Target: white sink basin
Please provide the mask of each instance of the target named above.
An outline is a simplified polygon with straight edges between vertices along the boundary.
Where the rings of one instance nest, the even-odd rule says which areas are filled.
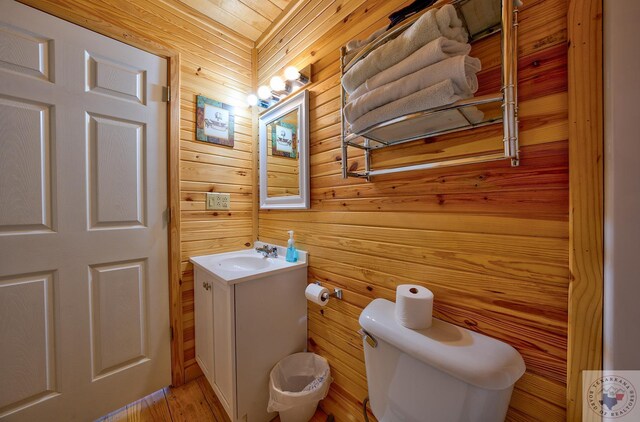
[[[247,271],[264,269],[275,264],[273,259],[259,256],[235,256],[220,260],[217,264],[219,267],[224,268],[230,271]]]
[[[261,247],[265,244],[261,242],[256,242],[254,248],[231,252],[201,256],[191,257],[190,260],[194,265],[208,272],[218,280],[227,284],[233,284],[262,277],[276,273],[289,271],[298,268],[307,266],[307,256],[306,252],[298,250],[298,261],[294,263],[290,263],[285,260],[286,249],[278,245],[278,257],[265,257],[260,253],[255,251],[255,247]]]

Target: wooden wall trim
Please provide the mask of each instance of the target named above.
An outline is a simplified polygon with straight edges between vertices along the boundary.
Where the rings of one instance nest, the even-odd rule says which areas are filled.
[[[252,237],[254,241],[258,239],[259,211],[259,173],[258,169],[259,161],[259,124],[259,107],[252,107],[252,131],[253,135],[252,150],[252,168],[254,169],[254,173],[252,183],[252,203],[254,204],[252,210]],[[258,50],[254,47],[251,51],[251,65],[252,87],[252,92],[257,92],[259,83],[257,78],[258,70]],[[290,2],[295,4],[295,1]],[[277,20],[273,22],[279,22]]]
[[[170,217],[169,232],[169,291],[171,338],[171,363],[172,385],[177,386],[184,384],[184,355],[183,332],[181,274],[180,201],[180,103],[179,95],[180,91],[180,54],[175,54],[169,58],[169,87],[173,97],[169,103],[168,128],[169,139],[168,152],[168,174],[169,180],[168,184]]]
[[[568,57],[570,212],[570,270],[569,301],[567,391],[567,421],[577,421],[581,420],[582,402],[581,370],[596,370],[602,368],[602,312],[603,290],[603,104],[602,82],[603,78],[602,41],[602,0],[570,0],[568,14],[568,37],[570,43]]]

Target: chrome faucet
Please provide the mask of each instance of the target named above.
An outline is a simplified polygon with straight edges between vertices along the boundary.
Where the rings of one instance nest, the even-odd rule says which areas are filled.
[[[265,258],[268,257],[272,257],[277,258],[278,255],[276,246],[270,247],[269,245],[265,245],[259,248],[255,248],[256,251],[262,253]]]

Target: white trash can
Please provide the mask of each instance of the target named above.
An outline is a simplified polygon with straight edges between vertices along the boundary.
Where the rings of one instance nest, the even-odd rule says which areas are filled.
[[[322,357],[312,353],[296,353],[283,359],[275,365],[270,374],[270,397],[268,407],[269,412],[278,411],[282,422],[308,422],[314,415],[319,401],[326,397],[331,382],[330,369],[327,360]]]

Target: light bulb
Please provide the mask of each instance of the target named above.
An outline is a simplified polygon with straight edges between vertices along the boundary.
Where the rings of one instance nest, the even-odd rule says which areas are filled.
[[[247,97],[247,102],[249,106],[256,106],[258,103],[258,98],[257,96],[253,94],[249,94]]]
[[[294,81],[298,79],[300,77],[300,73],[296,67],[294,66],[288,66],[284,71],[285,78],[290,81]]]
[[[269,87],[265,85],[263,85],[258,88],[257,94],[258,92],[258,97],[263,100],[267,100],[271,98],[272,95]]]
[[[275,76],[271,78],[270,83],[271,88],[275,91],[283,91],[287,88],[286,87],[285,83],[282,78],[278,76]]]

